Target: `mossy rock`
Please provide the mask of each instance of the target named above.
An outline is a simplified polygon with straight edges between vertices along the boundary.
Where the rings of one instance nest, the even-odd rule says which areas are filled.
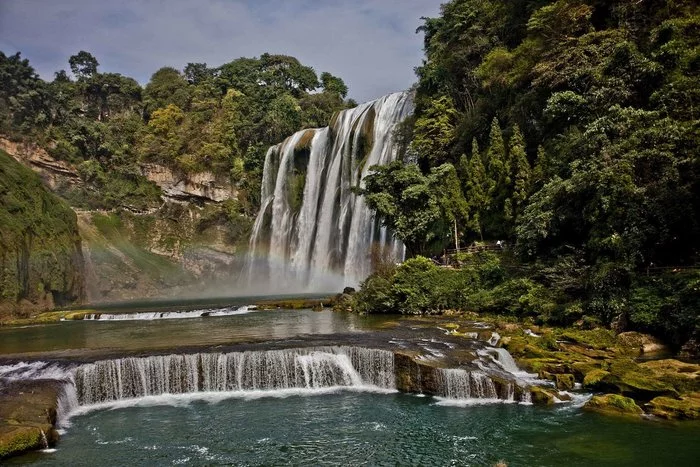
[[[636,416],[642,415],[643,411],[632,398],[627,397],[616,394],[594,395],[585,405],[583,409],[609,415]]]
[[[659,396],[678,397],[678,391],[670,384],[664,381],[647,368],[641,366],[629,359],[613,360],[607,367],[607,370],[595,370],[588,373],[584,379],[584,387],[596,391],[620,394],[641,401],[648,401]]]
[[[555,403],[555,398],[557,395],[546,389],[538,386],[534,386],[530,388],[531,399],[533,404],[540,405],[551,405]]]
[[[644,334],[637,332],[631,331],[622,333],[616,336],[616,340],[619,348],[622,352],[636,355],[643,354],[649,354],[667,352],[668,348],[665,344],[658,339],[650,335]]]
[[[40,449],[44,447],[41,431],[40,427],[28,426],[15,426],[8,425],[0,427],[0,459],[20,454],[31,450]]]
[[[600,364],[596,363],[592,363],[589,361],[584,361],[580,362],[574,362],[571,366],[571,371],[574,375],[577,381],[583,382],[588,374],[596,370],[600,370]]]
[[[607,376],[610,374],[609,372],[601,369],[594,369],[588,372],[585,376],[583,380],[583,387],[590,389],[595,389],[598,384]]]
[[[657,397],[650,401],[649,406],[652,414],[663,418],[677,420],[696,420],[700,419],[700,392],[689,394],[676,399],[667,397]]]
[[[616,343],[614,331],[599,328],[592,330],[577,330],[569,329],[562,332],[560,336],[563,339],[590,348],[590,349],[603,350],[614,348]]]
[[[518,337],[514,337],[504,343],[504,347],[515,357],[520,358],[543,358],[550,357],[551,353],[546,351],[535,345],[529,343],[527,339]]]
[[[672,386],[680,393],[700,392],[700,365],[696,364],[682,362],[674,359],[665,359],[646,362],[638,365],[644,369],[651,371],[657,379]]]
[[[564,390],[571,390],[574,388],[575,380],[574,376],[571,374],[555,374],[555,382],[557,389]]]

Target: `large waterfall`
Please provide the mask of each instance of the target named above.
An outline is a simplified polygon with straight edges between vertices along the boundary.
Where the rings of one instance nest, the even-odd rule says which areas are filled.
[[[413,111],[412,95],[406,92],[389,95],[336,114],[327,128],[301,130],[267,151],[261,190],[261,205],[250,240],[250,253],[247,267],[250,284],[260,283],[273,284],[279,289],[314,290],[336,290],[344,285],[356,285],[370,273],[372,249],[394,260],[403,259],[403,245],[381,226],[362,198],[353,192],[353,187],[360,186],[371,166],[386,164],[400,157],[393,130]]]

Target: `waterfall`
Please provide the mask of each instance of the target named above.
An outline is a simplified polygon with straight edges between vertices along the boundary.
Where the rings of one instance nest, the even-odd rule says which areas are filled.
[[[488,375],[478,371],[468,371],[461,369],[438,369],[438,380],[439,388],[442,392],[441,396],[451,399],[498,399],[498,392],[494,383]]]
[[[277,289],[334,291],[345,285],[356,285],[370,273],[373,247],[394,260],[402,260],[404,253],[403,245],[381,226],[362,198],[353,193],[352,188],[361,185],[371,166],[387,164],[400,157],[393,130],[413,111],[412,95],[407,92],[393,94],[335,114],[329,127],[299,131],[271,149],[266,154],[261,191],[261,206],[252,231],[246,268],[250,287],[259,283],[274,284]]]
[[[119,321],[144,320],[171,319],[184,319],[206,317],[219,317],[246,314],[256,311],[247,306],[235,307],[191,310],[189,311],[148,312],[124,313],[90,313],[85,315],[82,320]]]
[[[395,385],[393,353],[388,351],[345,347],[326,347],[322,348],[196,354],[188,355],[173,355],[107,360],[79,366],[75,373],[75,383],[77,398],[81,405],[86,405],[156,395],[219,391],[258,391],[300,388],[311,389],[338,387],[377,387],[383,389],[394,389]]]

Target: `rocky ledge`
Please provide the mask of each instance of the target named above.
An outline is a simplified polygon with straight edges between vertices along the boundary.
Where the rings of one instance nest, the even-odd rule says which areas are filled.
[[[0,390],[0,459],[20,454],[24,452],[51,447],[57,442],[59,436],[56,430],[57,402],[60,391],[60,383],[55,381],[31,380],[33,381],[17,381],[1,383]]]

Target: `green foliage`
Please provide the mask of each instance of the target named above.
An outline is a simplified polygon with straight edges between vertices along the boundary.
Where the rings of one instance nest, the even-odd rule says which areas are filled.
[[[0,74],[3,84],[0,94],[0,132],[12,139],[32,138],[57,158],[75,164],[86,183],[85,188],[62,193],[71,202],[84,207],[125,207],[136,210],[156,207],[159,196],[141,174],[139,164],[146,161],[164,164],[177,173],[189,174],[208,171],[219,177],[226,177],[238,188],[239,200],[247,213],[256,212],[265,149],[303,127],[317,127],[326,125],[333,113],[351,104],[344,101],[348,89],[343,80],[328,73],[322,74],[323,91],[311,94],[321,85],[314,70],[291,56],[264,54],[258,58],[241,58],[212,69],[204,63],[188,63],[183,72],[170,67],[162,67],[154,73],[144,89],[133,79],[114,73],[99,73],[97,59],[88,52],[82,51],[68,59],[75,81],[62,70],[56,73],[56,79],[49,84],[41,80],[27,61],[18,54],[8,57],[0,52]]]
[[[323,90],[326,92],[339,95],[343,99],[347,97],[348,89],[346,85],[342,79],[334,76],[327,72],[323,72],[320,77]]]
[[[419,67],[413,148],[418,150],[422,176],[460,154],[458,175],[467,204],[468,229],[462,244],[475,238],[496,239],[510,238],[530,275],[495,284],[500,296],[485,289],[475,294],[473,307],[522,314],[535,313],[545,320],[595,322],[648,330],[677,343],[696,332],[694,320],[700,309],[685,291],[688,306],[679,311],[680,290],[692,290],[663,274],[653,286],[639,280],[649,266],[692,266],[700,255],[700,199],[697,114],[700,32],[700,13],[695,2],[647,2],[567,0],[529,2],[476,0],[451,0],[442,6],[439,18],[427,18],[420,29],[425,35],[425,62]],[[424,237],[442,237],[451,213],[442,211]],[[375,194],[387,214],[401,209],[388,189]]]
[[[62,201],[49,192],[42,184],[41,180],[32,170],[21,165],[4,152],[0,150],[0,224],[2,228],[0,239],[0,301],[15,304],[23,298],[35,303],[46,301],[45,296],[48,292],[56,303],[68,303],[80,298],[82,290],[82,262],[75,213]]]
[[[427,176],[422,174],[417,165],[413,164],[404,165],[400,160],[385,166],[372,167],[371,172],[364,180],[365,187],[359,191],[365,196],[368,206],[376,211],[385,226],[390,227],[397,237],[403,241],[407,248],[409,255],[425,254],[441,250],[452,234],[454,222],[465,226],[468,216],[468,205],[462,193],[455,169],[450,163],[433,168]]]
[[[81,50],[78,54],[74,55],[69,58],[69,64],[72,72],[77,79],[84,80],[91,78],[96,74],[99,64],[96,58],[90,53]]]
[[[455,125],[454,120],[456,111],[452,102],[448,96],[442,96],[434,100],[431,100],[424,110],[424,114],[415,120],[414,137],[411,148],[419,155],[419,160],[426,162],[430,166],[435,166],[449,161],[449,146],[455,136]]]

